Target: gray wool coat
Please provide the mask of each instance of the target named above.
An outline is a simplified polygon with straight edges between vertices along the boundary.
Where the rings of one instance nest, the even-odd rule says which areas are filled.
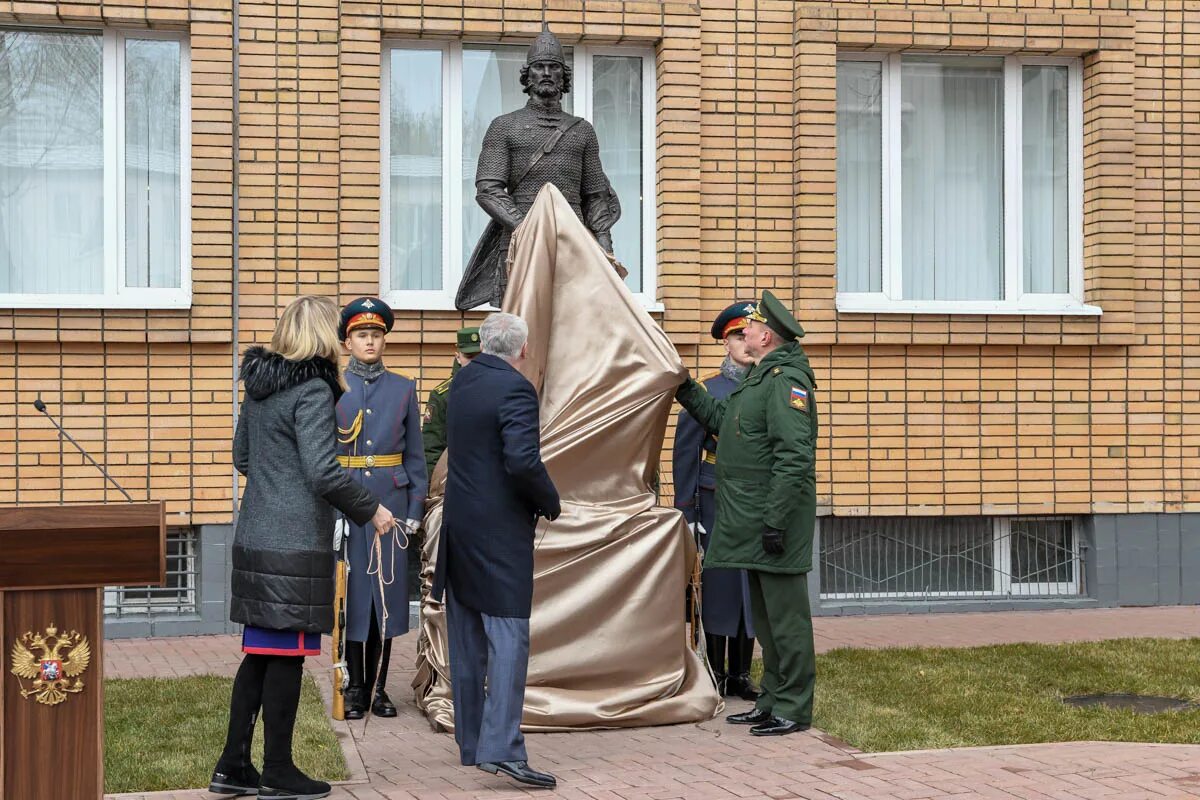
[[[336,365],[322,358],[291,362],[259,346],[246,351],[240,373],[246,392],[235,433],[234,465],[247,479],[241,503],[233,549],[231,621],[276,630],[329,633],[333,627],[335,553],[331,550],[335,507],[359,525],[372,519],[380,502],[337,463],[335,403],[341,392]]]

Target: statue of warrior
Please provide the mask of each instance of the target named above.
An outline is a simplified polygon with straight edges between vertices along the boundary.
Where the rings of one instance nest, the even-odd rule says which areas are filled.
[[[560,98],[570,90],[572,74],[559,39],[546,26],[528,49],[527,60],[520,73],[520,81],[530,98],[524,108],[494,118],[484,136],[476,176],[477,202],[492,218],[470,257],[456,299],[456,307],[464,311],[489,302],[500,307],[507,282],[507,255],[512,231],[521,223],[543,185],[553,182],[617,267],[612,251],[611,229],[620,217],[620,205],[600,162],[598,138],[590,122],[563,112]]]

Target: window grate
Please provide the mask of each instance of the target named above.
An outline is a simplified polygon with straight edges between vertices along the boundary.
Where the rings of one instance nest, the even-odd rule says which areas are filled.
[[[130,587],[107,587],[104,593],[104,613],[106,617],[118,619],[183,615],[198,613],[198,568],[199,536],[194,528],[168,530],[166,545],[166,581],[163,587],[138,586]]]
[[[1083,593],[1082,560],[1074,518],[1062,517],[989,518],[985,517],[896,518],[827,518],[822,520],[820,542],[821,598],[826,599],[938,599],[1077,596]]]

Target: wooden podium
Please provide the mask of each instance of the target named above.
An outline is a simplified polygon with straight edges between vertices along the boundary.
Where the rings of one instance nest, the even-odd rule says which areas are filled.
[[[89,800],[103,796],[103,586],[161,584],[165,581],[165,508],[159,503],[0,508],[0,682],[0,800]]]

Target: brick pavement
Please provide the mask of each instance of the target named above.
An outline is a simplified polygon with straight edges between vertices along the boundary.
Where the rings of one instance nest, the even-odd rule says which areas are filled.
[[[674,798],[787,798],[858,800],[881,798],[1063,798],[1067,800],[1154,798],[1200,798],[1200,746],[1075,743],[864,754],[816,731],[777,739],[758,740],[718,719],[700,724],[626,730],[531,735],[528,739],[532,762],[559,775],[560,785],[554,796],[584,800],[670,800]],[[1017,641],[1090,640],[1128,636],[1189,637],[1200,631],[1200,608],[1158,608],[815,619],[818,650],[840,646],[969,645]],[[339,725],[339,735],[348,740],[353,781],[335,789],[334,800],[450,800],[454,798],[514,798],[547,793],[516,788],[510,781],[459,766],[452,736],[433,733],[411,702],[401,703],[401,715],[393,720],[372,720],[364,737],[362,722]],[[105,654],[108,675],[232,674],[239,660],[236,636],[108,641]],[[393,666],[395,688],[408,685],[412,670],[396,668],[412,662],[415,636],[399,639]],[[195,800],[212,797],[202,790],[119,796],[124,800]],[[328,658],[309,659],[309,667],[325,678]],[[733,703],[729,710],[740,710],[749,704]]]

